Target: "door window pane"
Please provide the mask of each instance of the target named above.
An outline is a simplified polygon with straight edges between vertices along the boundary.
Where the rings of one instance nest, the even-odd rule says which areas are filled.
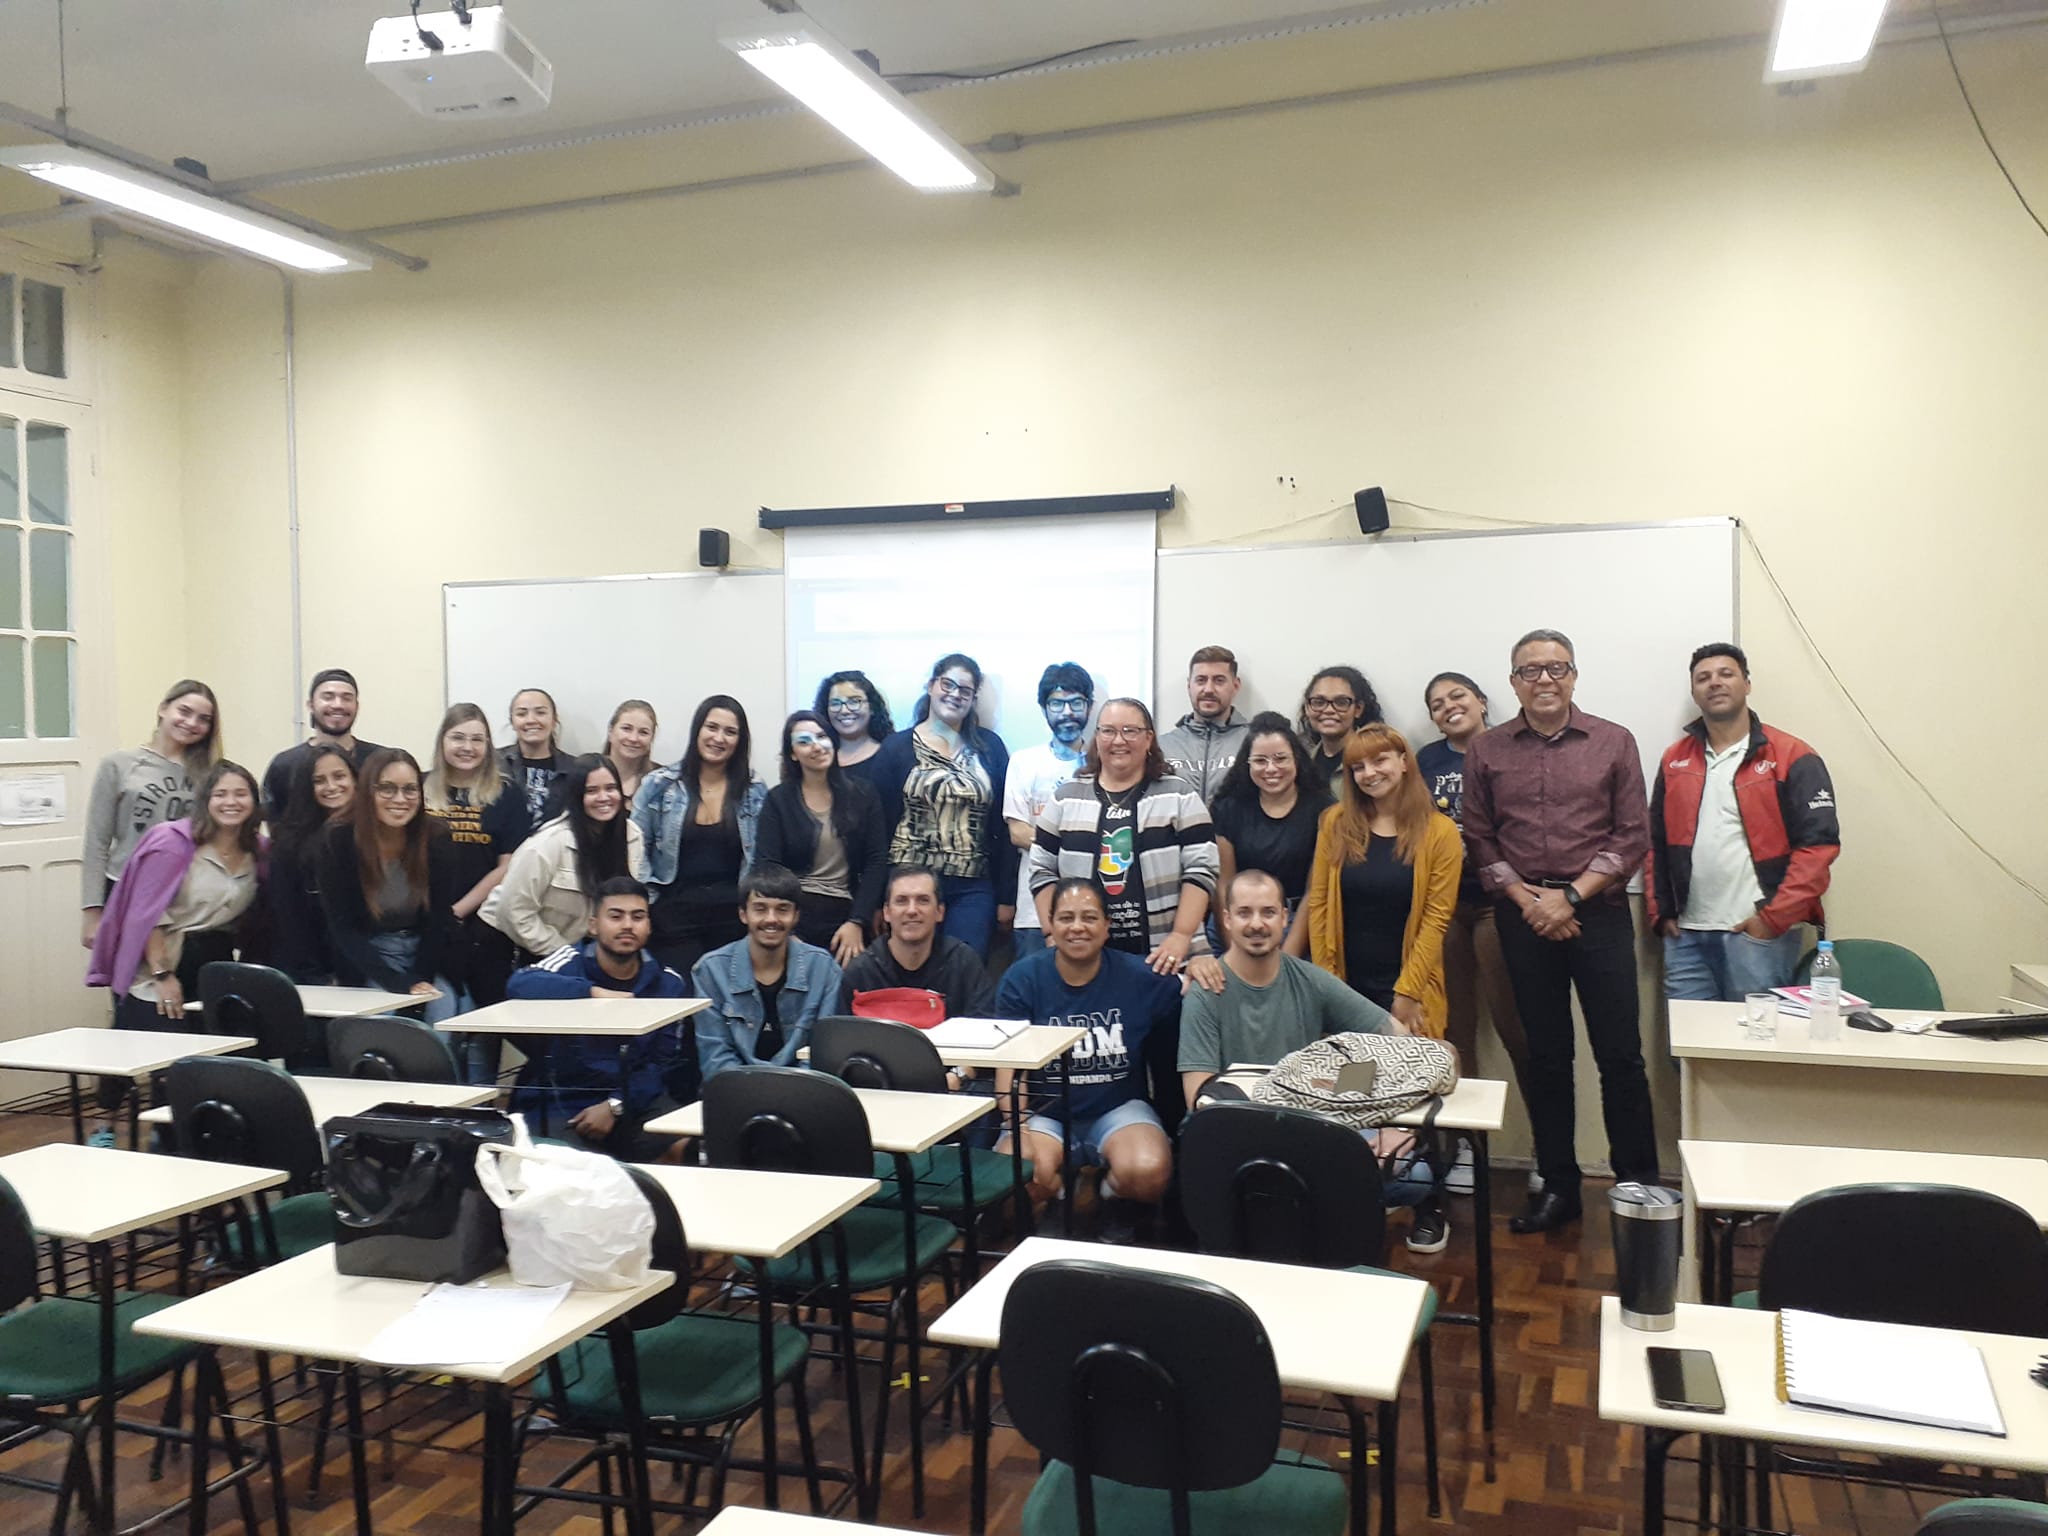
[[[0,525],[0,629],[22,629],[22,560],[21,545],[22,533],[19,528]]]
[[[20,463],[19,445],[20,435],[18,422],[12,417],[0,416],[0,520],[19,521],[21,517],[19,485]]]
[[[23,365],[31,372],[51,377],[65,377],[64,288],[25,278],[21,280],[22,336]]]
[[[68,491],[68,431],[63,427],[46,423],[29,422],[27,433],[27,478],[30,514],[33,521],[48,524],[66,524],[70,523]]]
[[[64,638],[38,637],[33,642],[35,733],[40,738],[62,738],[74,735],[72,685],[75,642]]]
[[[31,534],[30,604],[32,629],[46,632],[71,630],[70,593],[71,536],[66,532],[38,530]]]
[[[14,344],[15,280],[12,274],[0,273],[0,367],[18,367]]]
[[[0,739],[20,739],[26,736],[27,717],[25,687],[25,640],[18,636],[0,636]]]

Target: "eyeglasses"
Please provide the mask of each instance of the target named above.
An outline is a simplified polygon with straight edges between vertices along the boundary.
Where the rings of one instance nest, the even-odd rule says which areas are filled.
[[[815,733],[805,732],[793,735],[789,741],[793,748],[809,748],[826,742],[827,738]]]
[[[1047,713],[1086,716],[1091,706],[1090,701],[1084,698],[1066,699],[1051,698],[1044,707]]]
[[[421,797],[421,788],[417,783],[401,784],[392,784],[380,783],[374,786],[374,793],[378,798],[396,800],[415,800]]]
[[[959,684],[948,678],[942,677],[934,680],[942,696],[950,699],[971,700],[976,697],[977,687],[971,684]]]
[[[1552,680],[1563,680],[1577,670],[1572,662],[1554,661],[1545,664],[1526,664],[1512,669],[1513,675],[1525,682],[1533,683],[1546,677]]]
[[[1315,713],[1340,712],[1351,710],[1357,706],[1358,700],[1349,694],[1338,696],[1309,696],[1306,705],[1308,710]]]
[[[833,699],[828,702],[827,713],[834,715],[850,715],[868,712],[869,704],[865,698],[850,698],[848,699]]]
[[[1270,757],[1261,755],[1249,758],[1249,766],[1252,771],[1259,772],[1267,771],[1292,764],[1293,760],[1291,756]]]
[[[1097,726],[1096,734],[1099,738],[1132,741],[1138,740],[1149,733],[1149,729],[1141,725],[1125,725],[1119,726],[1106,724]]]

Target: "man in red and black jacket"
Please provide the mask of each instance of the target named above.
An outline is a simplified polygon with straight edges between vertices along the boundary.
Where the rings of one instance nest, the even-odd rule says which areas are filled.
[[[1762,723],[1748,707],[1751,685],[1746,655],[1733,643],[1714,643],[1696,650],[1690,664],[1691,692],[1703,715],[1663,754],[1652,790],[1646,886],[1650,921],[1664,938],[1666,993],[1671,999],[1740,1000],[1745,993],[1790,984],[1803,946],[1799,924],[1823,924],[1822,902],[1840,841],[1834,789],[1824,762],[1805,742]]]

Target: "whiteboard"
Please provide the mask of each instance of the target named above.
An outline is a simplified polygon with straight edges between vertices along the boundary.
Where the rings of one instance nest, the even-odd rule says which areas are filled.
[[[683,754],[690,719],[703,696],[726,692],[740,700],[748,712],[756,771],[775,783],[783,709],[783,584],[780,572],[703,572],[565,580],[449,583],[443,587],[447,701],[477,702],[489,717],[500,747],[511,740],[507,720],[511,698],[523,687],[543,687],[557,700],[563,749],[577,753],[601,750],[612,710],[626,698],[643,698],[655,706],[659,724],[653,758],[671,764]]]
[[[819,680],[839,670],[860,669],[880,688],[898,728],[907,726],[937,658],[956,651],[973,657],[985,674],[977,715],[1014,750],[1044,742],[1048,732],[1035,695],[1041,673],[1051,663],[1073,661],[1091,673],[1096,699],[1152,697],[1155,632],[1156,514],[1148,511],[958,522],[789,529],[784,552],[789,697],[811,703]]]
[[[1731,518],[1636,525],[1380,536],[1373,540],[1242,548],[1161,550],[1157,574],[1160,715],[1175,719],[1187,709],[1183,689],[1189,655],[1203,644],[1224,644],[1236,653],[1244,686],[1236,705],[1244,716],[1269,707],[1293,719],[1308,679],[1321,667],[1342,663],[1358,667],[1373,685],[1388,720],[1417,746],[1437,738],[1421,699],[1429,678],[1444,670],[1470,674],[1488,696],[1490,720],[1498,725],[1518,712],[1508,673],[1510,646],[1532,628],[1559,629],[1574,641],[1580,673],[1574,701],[1582,710],[1625,724],[1635,734],[1648,779],[1664,749],[1697,714],[1688,691],[1688,660],[1699,644],[1737,639],[1739,524]]]

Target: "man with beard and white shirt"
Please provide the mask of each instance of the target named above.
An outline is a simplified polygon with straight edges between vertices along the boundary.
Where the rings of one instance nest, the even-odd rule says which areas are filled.
[[[274,827],[288,808],[294,771],[315,745],[325,742],[342,748],[358,772],[372,754],[384,749],[377,744],[353,735],[360,701],[356,679],[345,669],[331,668],[316,673],[308,690],[308,713],[313,732],[306,741],[275,755],[264,774],[263,791],[266,817]]]
[[[1234,652],[1218,644],[1197,649],[1190,661],[1187,691],[1192,711],[1183,716],[1176,727],[1159,738],[1159,748],[1174,775],[1187,781],[1206,805],[1244,747],[1247,724],[1233,709],[1241,684]]]
[[[1826,765],[1807,743],[1762,722],[1749,707],[1751,684],[1745,652],[1730,642],[1701,646],[1690,659],[1690,687],[1702,716],[1663,754],[1652,790],[1647,891],[1649,920],[1664,942],[1666,995],[1673,999],[1739,1001],[1748,993],[1791,984],[1804,941],[1800,925],[1823,922],[1822,901],[1841,838],[1833,787]]]
[[[1036,821],[1061,785],[1073,778],[1085,758],[1085,734],[1094,699],[1094,682],[1086,669],[1071,661],[1049,665],[1040,677],[1037,698],[1051,735],[1047,744],[1021,749],[1011,756],[1005,782],[1003,810],[1012,843],[1027,855],[1035,837]],[[1041,921],[1030,891],[1028,858],[1020,859],[1015,928],[1039,932]],[[1029,945],[1022,945],[1019,954],[1028,953]]]
[[[796,1066],[816,1020],[835,1007],[842,973],[829,952],[794,937],[803,892],[798,876],[778,864],[759,864],[740,882],[741,914],[747,937],[706,953],[692,969],[695,991],[713,1005],[696,1018],[696,1046],[704,1082],[727,1068],[745,1065]]]

